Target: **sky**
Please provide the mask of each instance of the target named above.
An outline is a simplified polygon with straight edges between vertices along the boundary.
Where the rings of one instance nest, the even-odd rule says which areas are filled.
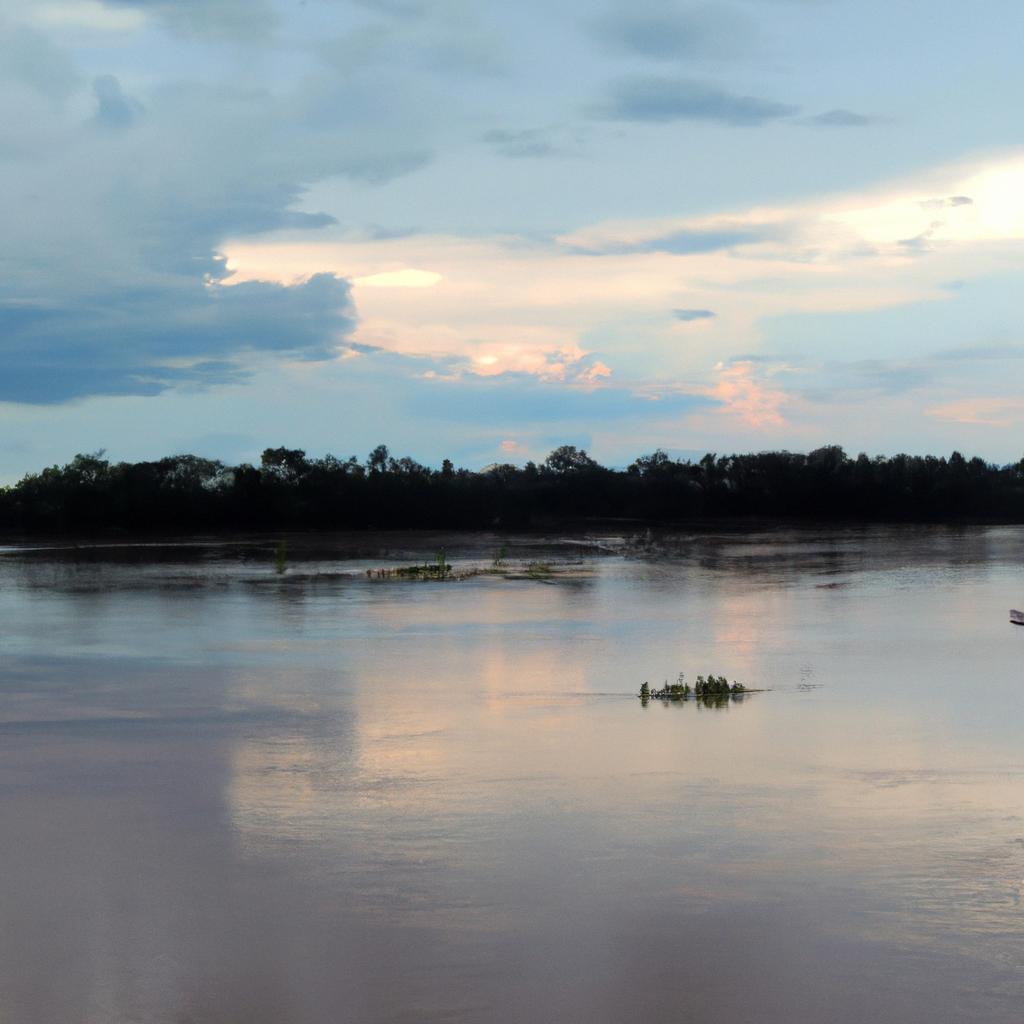
[[[103,448],[110,459],[135,461],[188,452],[237,463],[278,445],[360,458],[379,443],[431,465],[523,463],[567,442],[616,467],[658,447],[678,456],[843,445],[849,453],[975,453],[1000,464],[1024,455],[1024,339],[1019,298],[1024,267],[1024,139],[1022,131],[1024,4],[988,0],[970,9],[942,0],[741,0],[691,3],[666,0],[148,0],[0,0],[0,482]]]

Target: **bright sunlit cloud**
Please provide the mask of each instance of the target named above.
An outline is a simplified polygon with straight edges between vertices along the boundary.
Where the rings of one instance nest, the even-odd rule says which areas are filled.
[[[767,323],[780,316],[857,314],[952,301],[948,285],[1004,270],[1007,253],[998,247],[1024,239],[1013,182],[1024,184],[1024,158],[1014,155],[975,164],[941,168],[869,193],[832,196],[783,207],[727,211],[702,217],[602,223],[552,239],[526,242],[502,237],[455,238],[426,234],[354,242],[344,236],[307,243],[237,240],[228,248],[236,282],[303,276],[326,266],[341,274],[363,262],[408,268],[354,276],[360,316],[355,340],[394,353],[454,360],[446,374],[465,372],[485,378],[515,372],[578,386],[617,384],[640,391],[661,384],[718,400],[723,414],[758,435],[780,435],[789,427],[788,409],[806,406],[780,377],[769,378],[761,365],[741,356],[765,350]],[[856,351],[838,352],[824,334],[798,357],[809,362],[856,358]],[[430,272],[410,269],[429,261],[438,269]]]
[[[410,288],[417,289],[433,287],[443,280],[442,275],[434,272],[410,268],[404,268],[399,270],[379,272],[371,275],[354,277],[353,284],[358,287],[373,288]]]
[[[29,14],[34,21],[43,26],[64,27],[118,32],[138,30],[145,24],[145,16],[142,10],[130,6],[116,7],[93,0],[75,0],[75,2],[43,3],[30,7]]]

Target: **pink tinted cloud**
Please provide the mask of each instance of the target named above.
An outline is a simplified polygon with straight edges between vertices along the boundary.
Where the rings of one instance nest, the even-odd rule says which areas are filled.
[[[783,426],[786,422],[781,409],[790,402],[790,395],[758,377],[758,366],[753,361],[745,360],[716,367],[718,378],[712,386],[704,389],[703,393],[721,402],[722,406],[716,413],[736,418],[746,425],[755,429],[762,429]]]

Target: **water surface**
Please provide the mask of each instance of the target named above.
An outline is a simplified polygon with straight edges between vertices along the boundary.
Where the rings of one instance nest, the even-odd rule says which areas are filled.
[[[225,543],[30,549],[13,545],[0,552],[0,922],[0,1021],[23,1022],[592,1022],[1019,1022],[1024,998],[1024,696],[1021,675],[1024,629],[1008,626],[1006,609],[1024,603],[1024,530],[907,528],[661,538],[643,555],[608,536],[577,544],[524,538],[407,536],[290,538],[288,572],[274,572],[274,539]],[[514,563],[543,559],[575,565],[549,581],[483,577],[447,583],[367,580],[365,569],[431,558],[443,543],[456,567],[487,566],[502,543]],[[720,708],[640,703],[632,694],[680,673],[719,673],[767,691]]]

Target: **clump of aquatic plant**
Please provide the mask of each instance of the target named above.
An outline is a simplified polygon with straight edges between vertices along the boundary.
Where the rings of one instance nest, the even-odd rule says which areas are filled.
[[[662,688],[653,692],[653,696],[664,699],[684,700],[689,698],[691,694],[691,689],[689,685],[684,682],[684,673],[679,673],[677,681],[671,684],[666,680]]]
[[[285,573],[287,569],[287,542],[283,540],[277,544],[275,551],[275,570],[277,574],[281,575]]]
[[[644,703],[653,698],[667,700],[687,700],[693,697],[704,702],[713,702],[724,701],[734,696],[739,696],[747,692],[745,687],[737,682],[729,683],[726,677],[710,674],[706,677],[702,675],[698,676],[692,688],[684,680],[684,673],[680,672],[675,683],[670,683],[666,680],[662,688],[653,690],[647,680],[642,684],[639,696]]]
[[[503,569],[506,565],[508,550],[505,545],[501,545],[495,555],[492,562],[492,568],[496,570]]]
[[[710,674],[706,677],[698,676],[695,682],[694,693],[696,697],[722,697],[745,692],[745,688],[734,681],[731,686],[725,676],[717,676]]]
[[[528,576],[536,578],[542,578],[551,575],[552,571],[550,564],[539,561],[532,561],[526,567],[526,572]]]
[[[445,549],[441,548],[438,552],[432,567],[436,578],[443,579],[447,578],[451,574],[452,566],[447,562]]]
[[[424,579],[445,580],[453,578],[452,573],[452,565],[446,561],[446,552],[442,548],[433,560],[420,565],[403,566],[373,570],[367,569],[367,578],[388,579],[392,578],[407,579]]]

